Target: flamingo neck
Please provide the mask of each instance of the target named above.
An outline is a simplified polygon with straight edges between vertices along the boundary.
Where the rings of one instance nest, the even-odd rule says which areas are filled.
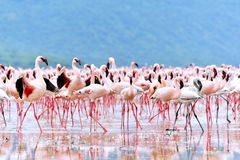
[[[75,63],[72,63],[72,67],[74,74],[78,74],[79,69],[78,68]]]
[[[116,69],[116,65],[114,60],[112,63],[112,69]]]
[[[95,75],[94,71],[90,71],[92,72],[91,77],[90,84],[94,84],[95,80]]]
[[[104,86],[110,87],[113,83],[110,79],[106,78],[106,74],[105,73],[101,73],[102,78],[104,82]]]
[[[36,60],[35,63],[35,69],[40,70],[39,61]]]

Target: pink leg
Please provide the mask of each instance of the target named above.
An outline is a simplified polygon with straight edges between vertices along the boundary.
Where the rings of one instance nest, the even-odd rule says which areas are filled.
[[[71,105],[70,108],[71,106],[70,114],[71,112],[72,125],[73,128],[74,126],[74,125],[73,114],[74,114],[73,107],[75,107]]]
[[[136,123],[136,127],[137,129],[139,125],[140,129],[142,129],[142,128],[137,117],[138,112],[137,111],[137,107],[135,103],[131,103],[133,113]],[[135,106],[136,112],[135,114],[134,108]]]
[[[92,114],[93,110],[93,102],[90,102],[90,108],[89,112],[90,120],[90,133],[92,133],[92,116],[93,112]]]
[[[23,122],[27,113],[31,106],[32,105],[34,104],[30,103],[28,107],[24,113],[23,118],[21,120],[19,129],[20,128],[21,130]],[[21,110],[21,112],[22,112],[22,111]]]
[[[86,104],[84,100],[83,101],[83,105],[86,115],[87,119],[88,117],[88,112],[87,114]]]
[[[104,133],[107,132],[106,128],[104,128],[102,124],[92,115],[92,111],[95,106],[95,103],[94,102],[90,102],[93,104],[90,106],[90,110],[91,110],[89,114],[91,115],[89,115],[91,118],[92,119],[104,130]]]
[[[41,133],[42,133],[42,129],[39,122],[36,112],[34,104],[33,106],[34,116],[37,122]]]
[[[53,120],[54,106],[54,101],[53,98],[50,104],[51,110],[51,126],[53,129]]]
[[[65,130],[67,126],[68,117],[69,113],[68,114],[69,110],[69,103],[67,103],[66,106],[67,113],[66,115],[65,126]]]
[[[82,124],[81,115],[80,106],[78,106],[78,112],[80,124],[81,130],[82,128]]]
[[[122,117],[121,124],[121,128],[124,132],[125,129],[123,128],[125,128],[124,125],[125,111],[125,103],[124,101],[122,108]]]
[[[38,149],[38,144],[39,144],[42,133],[43,132],[41,132],[38,138],[37,143],[34,149],[34,155],[36,155],[37,147]]]
[[[7,126],[5,117],[4,112],[4,100],[1,100],[1,110],[4,122],[5,126]]]
[[[127,129],[129,132],[129,109],[130,111],[129,106],[129,102],[127,100]]]
[[[150,122],[156,117],[160,114],[163,113],[164,110],[162,108],[162,111],[159,107],[158,112],[158,113],[151,117],[148,121],[149,122]]]
[[[55,98],[55,102],[57,106],[58,114],[60,122],[61,126],[62,124],[62,122],[61,115],[58,103]]]

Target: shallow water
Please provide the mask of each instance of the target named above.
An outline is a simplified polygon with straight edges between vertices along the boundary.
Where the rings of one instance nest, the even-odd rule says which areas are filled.
[[[74,115],[74,124],[73,128],[70,116],[66,128],[61,127],[57,116],[53,116],[53,129],[50,125],[47,114],[40,118],[40,122],[44,132],[40,134],[39,129],[33,115],[32,107],[28,112],[21,132],[16,131],[17,115],[14,103],[13,102],[10,108],[5,107],[5,114],[7,122],[6,128],[0,115],[0,159],[91,159],[168,159],[240,159],[240,145],[239,141],[240,137],[240,126],[237,115],[235,120],[233,119],[234,113],[230,111],[231,124],[227,124],[225,119],[226,113],[226,107],[223,103],[220,108],[218,124],[214,121],[216,112],[213,104],[212,111],[212,125],[208,126],[206,120],[205,110],[201,104],[197,104],[196,111],[205,131],[203,134],[196,120],[192,115],[191,121],[192,133],[189,125],[186,131],[184,128],[185,124],[184,107],[182,107],[177,124],[177,130],[173,132],[169,136],[170,131],[168,129],[172,127],[175,115],[175,107],[170,105],[170,121],[166,112],[166,119],[161,115],[155,118],[152,122],[148,122],[147,110],[144,110],[142,116],[138,117],[143,129],[136,129],[132,113],[130,112],[129,130],[125,125],[125,131],[121,130],[121,113],[119,105],[113,114],[111,109],[106,110],[99,120],[108,131],[105,134],[98,125],[95,131],[89,132],[90,120],[81,112],[82,129],[80,124],[80,120],[76,111]],[[38,113],[41,113],[39,108]]]

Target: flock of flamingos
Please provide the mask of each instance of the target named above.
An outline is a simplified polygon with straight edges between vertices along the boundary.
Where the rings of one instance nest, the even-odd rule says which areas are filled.
[[[130,66],[122,67],[117,67],[114,58],[110,57],[106,64],[102,65],[98,68],[92,64],[90,65],[86,64],[81,68],[79,58],[73,58],[72,63],[72,68],[69,69],[59,64],[55,68],[49,67],[40,68],[40,63],[44,63],[48,66],[48,60],[42,56],[38,56],[35,61],[35,68],[31,69],[27,69],[15,68],[11,66],[0,66],[0,92],[2,120],[7,125],[5,118],[4,111],[11,104],[16,103],[17,115],[17,130],[21,131],[27,113],[32,107],[34,117],[42,133],[42,128],[39,119],[47,116],[50,120],[47,122],[52,126],[54,120],[59,120],[61,127],[65,128],[69,118],[74,122],[74,114],[79,115],[80,123],[82,116],[88,117],[90,133],[98,127],[102,128],[103,132],[107,132],[107,128],[101,123],[101,117],[110,110],[114,114],[121,114],[121,129],[124,130],[129,127],[129,116],[132,116],[136,124],[136,129],[142,129],[139,118],[143,113],[147,115],[149,122],[160,115],[164,118],[168,118],[169,114],[169,109],[175,109],[175,120],[172,126],[171,132],[175,130],[178,117],[180,111],[185,113],[186,121],[185,128],[190,124],[192,118],[196,118],[203,133],[204,128],[198,118],[197,114],[201,112],[206,112],[206,116],[207,124],[211,124],[213,111],[211,107],[215,107],[216,122],[218,119],[218,111],[227,108],[226,117],[226,123],[231,123],[232,116],[229,117],[229,112],[235,113],[239,106],[240,76],[239,68],[229,65],[222,65],[219,67],[213,65],[205,67],[199,67],[192,64],[185,68],[167,68],[163,65],[155,64],[149,67],[144,66],[140,68],[136,62],[132,62]],[[199,101],[204,104],[204,108],[195,110]],[[121,112],[115,113],[116,107],[121,107]]]

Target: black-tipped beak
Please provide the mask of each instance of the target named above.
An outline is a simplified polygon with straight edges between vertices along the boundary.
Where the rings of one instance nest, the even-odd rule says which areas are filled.
[[[156,72],[157,66],[156,68],[156,65],[153,69],[153,72],[157,73]]]
[[[86,67],[90,69],[91,69],[91,65],[87,64]]]
[[[36,71],[34,69],[33,74],[33,76],[36,80]]]
[[[59,65],[57,68],[58,72],[59,71],[62,69]]]
[[[47,66],[48,64],[48,60],[47,59],[42,57],[41,59]]]
[[[75,62],[80,65],[81,65],[81,61],[77,58],[74,58]]]
[[[138,68],[139,67],[138,63],[134,62],[134,65]]]
[[[109,70],[110,67],[110,63],[108,61],[106,65]]]
[[[0,65],[0,69],[1,67],[4,71],[5,69],[5,65],[4,67],[1,63]]]
[[[76,64],[77,62],[80,66],[81,64],[81,63],[79,59],[76,59]]]

